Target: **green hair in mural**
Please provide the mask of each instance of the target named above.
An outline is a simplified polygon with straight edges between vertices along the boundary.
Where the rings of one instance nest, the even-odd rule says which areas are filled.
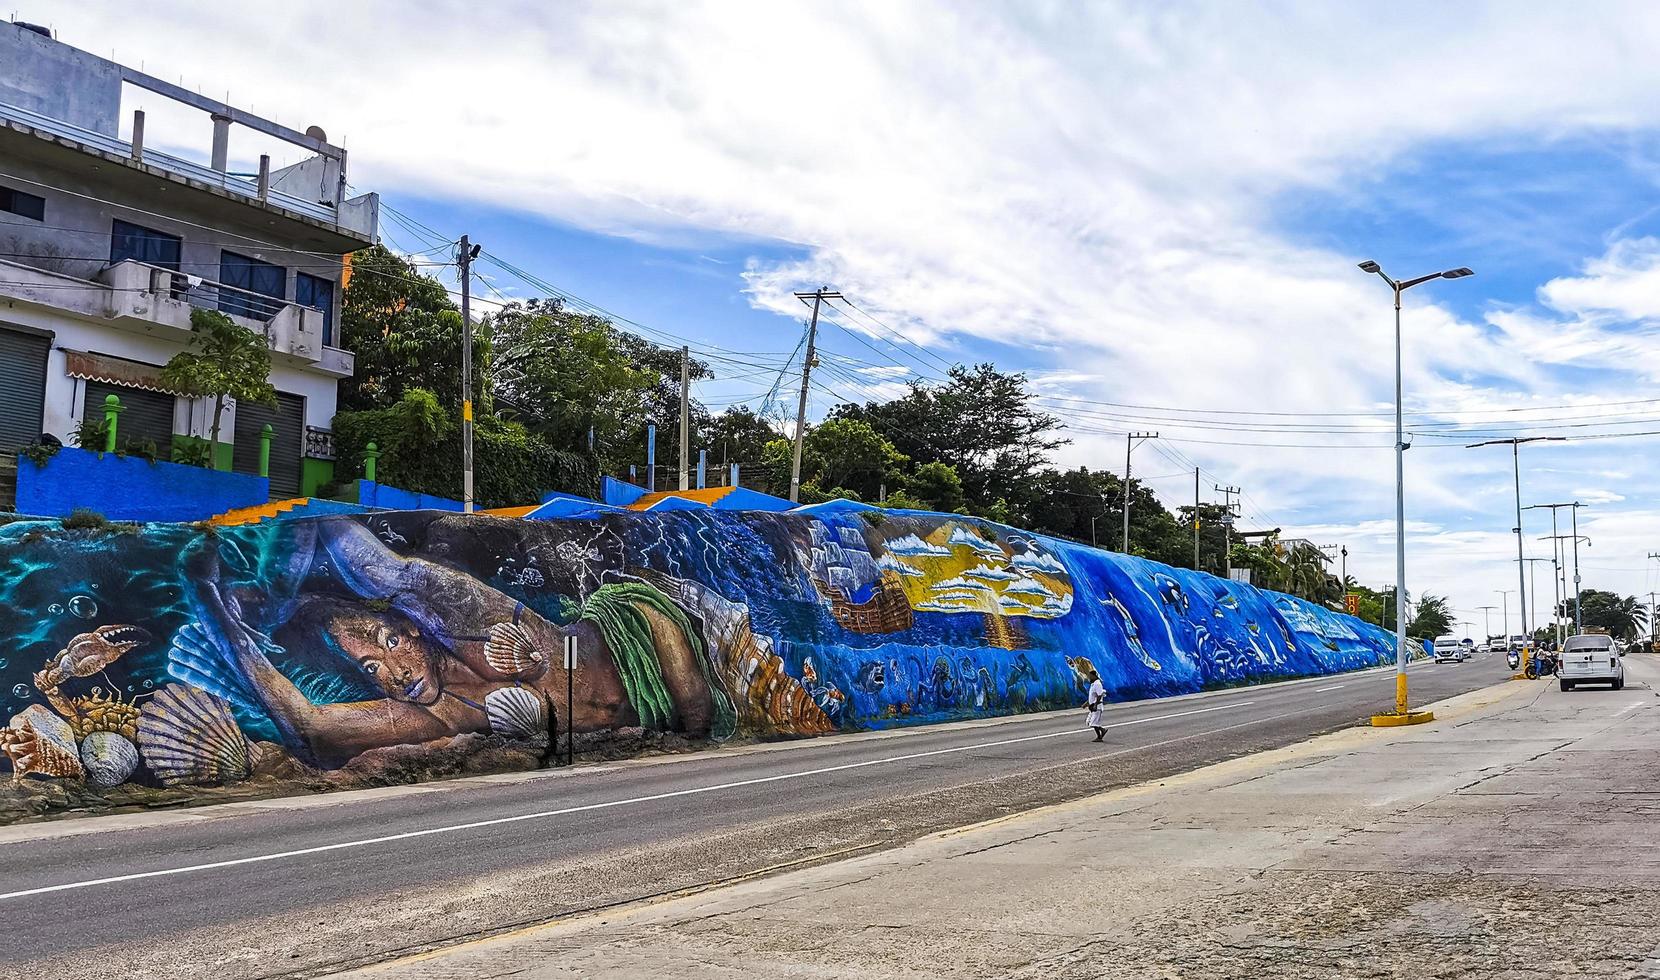
[[[717,739],[731,738],[737,728],[736,708],[713,674],[702,641],[688,616],[658,589],[646,583],[628,582],[604,584],[588,597],[582,607],[581,618],[597,625],[611,651],[629,700],[635,707],[643,726],[661,729],[670,729],[674,708],[657,657],[650,623],[639,607],[645,605],[674,622],[700,663],[712,697],[715,715],[710,735]]]

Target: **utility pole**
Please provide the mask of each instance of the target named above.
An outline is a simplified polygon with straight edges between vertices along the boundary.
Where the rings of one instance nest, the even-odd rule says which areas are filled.
[[[1490,641],[1492,636],[1491,631],[1490,614],[1491,610],[1498,607],[1490,605],[1485,605],[1476,607],[1484,612],[1484,624],[1485,632],[1484,641]]]
[[[1232,502],[1231,497],[1240,493],[1240,488],[1236,486],[1228,486],[1214,485],[1213,489],[1224,494],[1224,507],[1225,513],[1223,521],[1225,530],[1224,565],[1225,577],[1231,579],[1231,530],[1237,505]]]
[[[1200,571],[1200,469],[1196,466],[1194,470],[1195,486],[1195,500],[1193,514],[1193,536],[1194,558],[1193,567],[1195,571]]]
[[[1126,445],[1126,466],[1123,489],[1123,535],[1122,552],[1127,555],[1130,553],[1129,542],[1129,524],[1131,501],[1131,454],[1135,442],[1158,438],[1158,433],[1132,432],[1127,434]]]
[[[681,355],[681,394],[679,442],[678,486],[680,491],[687,491],[689,487],[689,397],[690,393],[689,366],[689,347],[683,345]]]
[[[462,414],[461,427],[463,466],[463,513],[473,513],[474,506],[473,423],[472,384],[471,378],[473,334],[470,316],[470,267],[482,247],[470,243],[468,236],[462,235],[459,242],[458,261],[461,295],[461,315],[463,326],[461,367],[462,379]]]
[[[805,350],[794,440],[792,470],[789,498],[792,503],[799,503],[800,475],[806,420],[810,373],[815,361],[816,341],[816,326],[822,302],[828,299],[842,299],[841,293],[822,287],[815,291],[793,293],[797,298],[805,303],[808,299],[812,299],[812,311]]]
[[[1508,646],[1510,635],[1508,631],[1508,595],[1513,593],[1517,590],[1494,590],[1501,595],[1501,600],[1503,611],[1503,631]]]
[[[1345,543],[1340,549],[1341,561],[1341,586],[1346,593],[1348,589],[1347,583],[1346,562],[1348,551]]]

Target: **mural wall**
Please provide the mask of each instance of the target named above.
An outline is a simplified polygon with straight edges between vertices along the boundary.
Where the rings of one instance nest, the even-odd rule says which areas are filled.
[[[395,781],[466,770],[481,755],[496,767],[533,765],[551,721],[589,746],[662,732],[693,739],[796,736],[1074,706],[1096,673],[1116,699],[1154,697],[1276,677],[1328,673],[1380,664],[1393,656],[1392,635],[1286,595],[956,516],[830,508],[815,514],[689,510],[542,521],[501,520],[428,511],[321,517],[213,530],[166,524],[72,530],[50,521],[18,520],[0,527],[0,748],[11,769],[0,817],[95,801],[149,802],[186,787]],[[579,644],[568,720],[563,641],[573,634]]]

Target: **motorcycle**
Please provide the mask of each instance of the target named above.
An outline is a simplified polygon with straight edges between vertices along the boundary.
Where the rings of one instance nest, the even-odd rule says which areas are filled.
[[[1523,676],[1529,679],[1553,675],[1557,669],[1557,659],[1553,653],[1543,652],[1536,652],[1534,656],[1529,662]]]
[[[1520,664],[1520,652],[1512,650],[1507,653],[1507,664],[1510,669],[1515,670],[1519,668]]]

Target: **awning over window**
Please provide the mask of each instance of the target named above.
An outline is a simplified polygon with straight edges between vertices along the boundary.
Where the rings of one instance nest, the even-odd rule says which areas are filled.
[[[174,395],[182,394],[162,382],[160,366],[146,364],[112,356],[80,351],[65,350],[66,364],[66,373],[69,377],[87,380],[102,381],[123,386]]]

